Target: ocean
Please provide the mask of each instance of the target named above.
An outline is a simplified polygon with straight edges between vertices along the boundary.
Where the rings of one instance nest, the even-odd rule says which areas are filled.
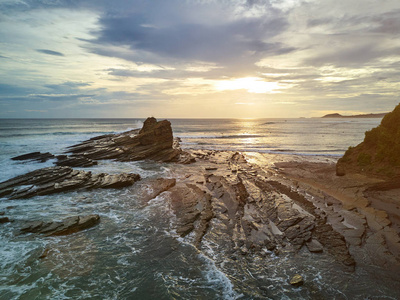
[[[12,223],[0,224],[0,299],[383,299],[397,299],[396,282],[384,276],[384,270],[361,271],[354,273],[343,273],[330,257],[322,254],[315,257],[303,251],[295,255],[266,256],[255,265],[244,258],[233,265],[214,248],[210,240],[205,239],[205,251],[200,252],[184,239],[177,237],[171,228],[171,221],[174,217],[161,195],[146,204],[140,202],[134,186],[118,190],[97,190],[36,197],[24,200],[14,200],[0,199],[0,211],[14,221],[33,220],[59,220],[72,215],[99,214],[102,220],[99,225],[83,232],[63,237],[35,237],[15,234]],[[341,156],[349,146],[355,146],[363,140],[364,132],[378,125],[381,119],[206,119],[171,119],[174,136],[181,138],[183,149],[211,149],[283,154]],[[52,160],[44,163],[11,161],[11,157],[35,151],[62,154],[69,146],[98,135],[120,132],[141,127],[144,119],[0,119],[0,182],[39,168],[53,166]],[[95,172],[111,173],[130,172],[141,174],[141,178],[172,177],[174,166],[166,163],[156,163],[148,161],[126,162],[100,161],[98,165],[86,169]],[[293,271],[302,273],[308,283],[308,288],[293,288],[287,283]],[[50,256],[43,260],[37,259],[47,247]],[[372,291],[371,283],[377,287]]]

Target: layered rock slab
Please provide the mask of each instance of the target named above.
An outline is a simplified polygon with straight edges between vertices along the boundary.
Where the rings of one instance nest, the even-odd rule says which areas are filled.
[[[48,236],[54,236],[67,235],[75,233],[92,227],[96,225],[100,222],[100,216],[95,214],[94,215],[76,216],[69,217],[64,219],[60,221],[52,221],[48,222],[38,221],[31,221],[27,222],[21,227],[20,232],[23,233],[31,233],[42,234]]]
[[[7,197],[10,199],[17,199],[28,198],[40,195],[46,195],[63,192],[78,190],[100,188],[121,188],[131,185],[140,179],[139,174],[129,173],[116,174],[111,175],[103,173],[97,174],[90,172],[79,170],[75,170],[69,167],[49,167],[36,170],[0,183],[0,197]]]
[[[147,118],[141,130],[133,130],[118,134],[110,134],[96,137],[68,148],[68,152],[73,153],[73,156],[81,155],[87,158],[96,160],[109,159],[114,159],[120,161],[134,161],[148,159],[165,162],[176,162],[189,163],[194,160],[190,155],[179,148],[178,143],[174,143],[174,139],[170,122],[166,120],[158,121],[154,118]]]

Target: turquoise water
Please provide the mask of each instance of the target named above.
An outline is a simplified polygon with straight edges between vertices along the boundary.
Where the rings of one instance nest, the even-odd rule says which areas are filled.
[[[230,237],[220,237],[216,231],[206,235],[201,253],[184,239],[177,237],[171,225],[174,216],[166,204],[167,195],[163,194],[147,203],[141,202],[136,185],[120,190],[99,190],[47,196],[40,196],[25,200],[12,200],[0,199],[0,211],[15,222],[0,225],[0,299],[367,299],[395,299],[399,297],[397,281],[386,277],[384,270],[361,268],[354,273],[346,273],[328,256],[301,252],[295,256],[289,254],[242,257],[234,261],[220,251],[219,245]],[[181,137],[183,148],[239,150],[280,153],[339,155],[349,146],[358,144],[363,138],[364,132],[379,124],[380,119],[287,119],[270,119],[266,120],[171,120],[175,136]],[[0,181],[39,168],[52,165],[52,160],[44,163],[10,161],[10,157],[30,152],[37,151],[62,154],[66,147],[94,136],[141,127],[143,119],[9,120],[2,119],[0,123]],[[93,228],[70,236],[46,238],[14,235],[15,224],[24,220],[58,220],[73,215],[97,213],[101,216],[101,223]],[[99,165],[86,170],[111,173],[128,172],[139,173],[143,178],[172,177],[177,166],[146,161],[125,163],[102,160]],[[301,288],[292,288],[287,282],[294,273],[302,273],[308,284]],[[42,260],[38,259],[46,247],[50,249],[49,256]],[[378,287],[371,290],[371,283]]]

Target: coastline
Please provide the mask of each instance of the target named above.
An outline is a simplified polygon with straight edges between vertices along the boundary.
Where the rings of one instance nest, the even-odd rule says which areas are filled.
[[[50,163],[75,163],[80,156],[95,160],[99,164],[74,171],[74,175],[90,180],[82,185],[73,178],[55,184],[68,188],[77,185],[77,189],[57,190],[57,202],[62,201],[62,208],[48,209],[42,220],[42,205],[54,197],[43,194],[20,194],[21,198],[32,197],[27,214],[19,214],[26,201],[10,199],[13,205],[3,202],[3,216],[14,221],[3,226],[8,230],[30,230],[32,226],[22,225],[26,218],[42,222],[44,230],[17,238],[26,243],[33,239],[46,244],[28,257],[38,268],[68,259],[69,245],[77,237],[85,237],[85,247],[93,245],[92,239],[101,247],[107,246],[110,250],[100,254],[111,260],[109,268],[120,272],[124,269],[108,255],[112,252],[116,259],[122,254],[129,260],[137,260],[143,250],[144,262],[143,267],[160,259],[168,268],[162,272],[182,272],[190,277],[193,258],[202,270],[195,281],[213,285],[216,280],[201,275],[207,271],[218,277],[218,284],[230,283],[229,295],[252,297],[328,298],[332,295],[390,297],[399,298],[399,292],[393,288],[399,281],[399,209],[395,201],[398,190],[376,191],[369,189],[381,180],[350,174],[340,177],[335,175],[336,156],[281,154],[193,149],[180,149],[177,137],[173,146],[174,151],[168,150],[161,159],[157,149],[171,142],[172,132],[162,133],[167,139],[144,139],[152,145],[131,153],[120,151],[138,139],[149,136],[130,132],[96,137],[68,148],[73,154]],[[93,228],[59,238],[40,236],[41,232],[49,233],[44,224],[68,226],[71,216],[78,220],[92,216],[102,220],[93,222]],[[87,252],[83,249],[78,255],[72,250],[71,258],[93,269],[101,269],[101,262],[96,260],[97,252]],[[299,289],[290,285],[291,278],[298,273],[304,277],[304,287]],[[126,181],[127,176],[117,172],[137,172],[144,175],[138,182]],[[184,281],[173,286],[177,293],[183,285],[190,295],[194,295]],[[128,160],[144,153],[151,157],[133,162]],[[122,250],[126,243],[135,245],[135,252]],[[377,281],[382,287],[377,291],[371,290],[371,282]],[[139,285],[137,289],[147,295],[146,285]],[[190,260],[179,260],[184,253],[191,256]],[[155,263],[153,271],[160,272],[161,264]],[[141,244],[137,237],[153,242]],[[87,256],[94,261],[80,262],[78,256],[87,261]],[[48,167],[49,170],[68,170],[64,168]],[[132,276],[131,265],[127,263],[128,273]],[[33,162],[23,163],[16,164],[31,166]],[[99,172],[109,173],[98,177]],[[171,256],[177,257],[171,264]],[[163,287],[164,283],[159,281],[158,286]],[[131,236],[132,230],[138,235]],[[152,150],[158,153],[155,157]]]
[[[294,193],[304,197],[318,210],[318,214],[325,215],[327,223],[344,238],[351,255],[354,259],[356,265],[375,265],[396,272],[400,270],[399,210],[389,213],[391,206],[395,205],[395,201],[389,202],[390,196],[393,191],[382,191],[373,195],[365,193],[367,189],[382,180],[355,174],[350,174],[343,177],[336,176],[335,169],[336,157],[287,155],[258,153],[242,153],[246,162],[233,173],[231,164],[228,159],[236,153],[227,151],[188,150],[192,155],[196,156],[197,162],[193,164],[179,167],[174,171],[177,178],[181,178],[182,182],[196,185],[202,188],[206,183],[204,178],[212,176],[220,176],[224,178],[236,176],[246,178],[253,176],[277,182]],[[290,199],[296,205],[301,205],[294,196]],[[278,188],[273,191],[283,194]]]

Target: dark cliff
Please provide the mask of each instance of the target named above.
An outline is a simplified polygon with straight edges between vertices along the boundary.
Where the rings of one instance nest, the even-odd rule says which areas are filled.
[[[349,173],[360,173],[385,178],[391,178],[400,176],[400,103],[392,112],[388,113],[382,120],[380,125],[365,133],[365,137],[364,141],[355,147],[350,147],[346,152],[342,158],[340,158],[336,166],[336,173],[340,176]]]

